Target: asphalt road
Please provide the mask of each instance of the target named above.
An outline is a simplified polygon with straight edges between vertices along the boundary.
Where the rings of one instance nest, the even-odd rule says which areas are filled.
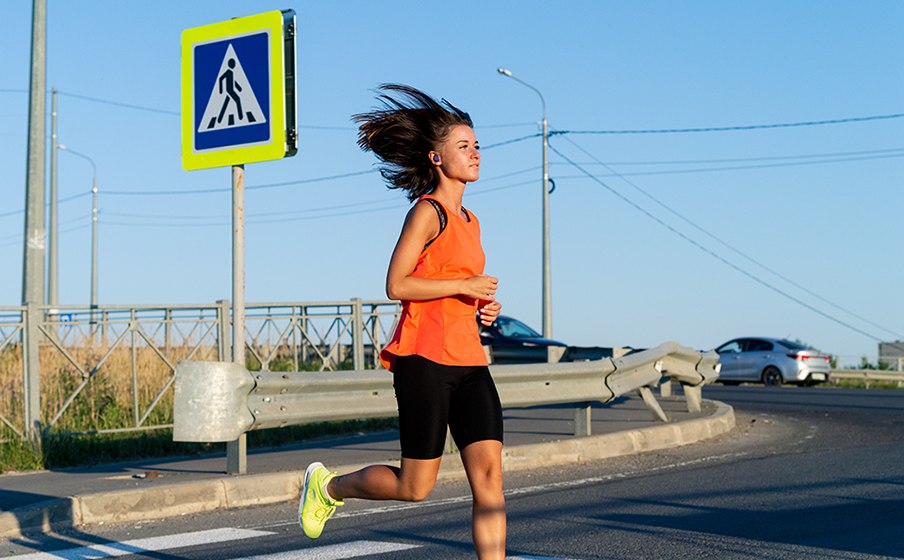
[[[708,558],[833,559],[904,558],[904,391],[715,386],[704,389],[704,396],[734,405],[738,428],[713,440],[679,448],[577,465],[513,473],[506,477],[510,558],[548,558],[582,560],[618,558]],[[331,519],[321,539],[308,540],[295,523],[297,504],[227,510],[160,521],[89,527],[59,535],[0,542],[0,557],[21,560],[44,560],[132,554],[158,559],[222,560],[226,559],[287,560],[342,558],[444,559],[473,557],[469,527],[470,502],[465,481],[440,483],[426,502],[410,504],[351,501]],[[34,556],[35,550],[56,551],[45,557]]]

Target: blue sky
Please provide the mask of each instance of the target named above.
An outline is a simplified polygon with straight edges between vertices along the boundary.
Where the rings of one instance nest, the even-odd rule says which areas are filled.
[[[536,136],[542,108],[536,93],[495,71],[501,65],[544,93],[550,130],[580,132],[552,136],[549,169],[557,188],[550,198],[554,337],[573,345],[649,347],[671,339],[702,350],[738,336],[756,335],[797,338],[834,355],[876,354],[876,340],[904,339],[900,213],[904,200],[904,118],[853,119],[904,114],[904,4],[896,1],[846,2],[500,2],[468,3],[342,1],[281,5],[251,1],[133,2],[48,0],[47,86],[58,88],[59,142],[97,162],[99,193],[99,300],[101,304],[209,303],[231,297],[230,169],[185,172],[180,162],[180,40],[183,29],[287,7],[298,12],[299,150],[295,158],[246,165],[246,297],[248,302],[305,302],[383,299],[384,270],[408,206],[402,194],[385,190],[371,156],[357,149],[351,115],[374,107],[373,88],[386,81],[410,84],[471,112],[483,151],[481,180],[469,186],[464,204],[481,219],[488,273],[499,277],[504,312],[540,328],[541,141]],[[5,171],[0,216],[0,305],[20,304],[32,2],[8,0],[0,24],[0,163]],[[90,270],[91,165],[79,158],[59,152],[60,300],[64,305],[88,303]],[[611,132],[735,128],[704,132]],[[841,121],[833,124],[769,127],[767,125]]]

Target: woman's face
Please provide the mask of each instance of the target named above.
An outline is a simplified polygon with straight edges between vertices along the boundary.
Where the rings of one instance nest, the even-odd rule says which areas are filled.
[[[435,162],[446,177],[466,183],[476,181],[479,177],[480,158],[479,147],[474,131],[470,127],[463,125],[457,125],[451,129],[447,139],[439,152],[440,162]]]

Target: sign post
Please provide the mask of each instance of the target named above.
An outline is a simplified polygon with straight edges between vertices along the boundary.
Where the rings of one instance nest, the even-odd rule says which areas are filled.
[[[275,160],[296,154],[297,127],[296,123],[295,12],[289,8],[184,30],[181,43],[182,109],[182,163],[185,171],[232,166],[233,224],[232,242],[233,260],[232,361],[245,367],[244,325],[245,307],[244,278],[244,164]],[[246,441],[243,433],[236,441],[227,443],[227,473],[243,475],[246,471]]]

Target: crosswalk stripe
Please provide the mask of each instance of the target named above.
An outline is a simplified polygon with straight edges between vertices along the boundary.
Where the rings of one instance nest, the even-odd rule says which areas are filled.
[[[239,540],[274,534],[270,532],[254,530],[226,528],[166,536],[156,537],[82,547],[8,557],[3,560],[92,560],[194,546]]]
[[[93,560],[181,548],[246,539],[275,534],[267,531],[244,529],[226,528],[110,543],[8,557],[2,560]],[[346,543],[286,551],[277,553],[240,558],[235,560],[341,560],[421,548],[421,545],[360,540]],[[528,555],[507,556],[505,560],[568,560],[570,559]]]
[[[367,541],[356,541],[347,543],[294,550],[246,558],[240,560],[338,560],[399,551],[420,548],[420,545],[385,542]]]
[[[574,560],[561,558],[540,556],[526,555],[520,555],[518,556],[507,556],[504,560]]]

